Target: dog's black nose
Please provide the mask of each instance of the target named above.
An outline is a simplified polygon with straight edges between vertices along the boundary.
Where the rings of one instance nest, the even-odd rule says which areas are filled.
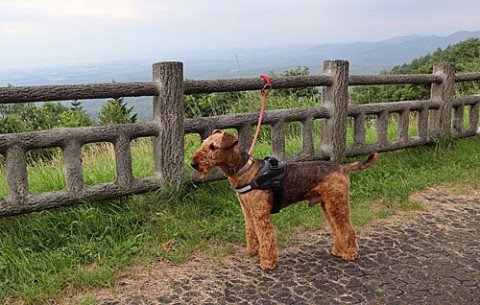
[[[190,164],[192,167],[193,168],[196,170],[198,170],[199,164],[200,163],[192,162]]]

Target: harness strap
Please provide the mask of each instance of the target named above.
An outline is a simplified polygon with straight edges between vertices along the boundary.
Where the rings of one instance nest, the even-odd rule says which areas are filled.
[[[274,201],[274,203],[271,210],[271,214],[275,214],[280,212],[282,199],[283,197],[283,189],[272,189],[272,193]]]
[[[280,212],[283,195],[283,180],[285,173],[286,169],[286,165],[283,161],[279,161],[272,157],[267,157],[263,162],[263,166],[252,181],[246,184],[240,186],[235,189],[238,194],[243,194],[251,191],[255,189],[272,190],[273,201],[274,203],[271,212],[272,214]]]
[[[242,187],[236,188],[235,187],[235,191],[239,194],[243,194],[248,192],[254,189],[254,187],[250,184],[248,184]]]

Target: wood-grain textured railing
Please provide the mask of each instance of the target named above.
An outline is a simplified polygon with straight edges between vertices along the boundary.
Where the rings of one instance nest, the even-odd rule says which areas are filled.
[[[145,123],[57,129],[13,134],[0,134],[0,152],[5,158],[5,169],[8,186],[8,196],[0,199],[0,216],[14,215],[73,204],[85,201],[109,199],[157,189],[167,182],[176,183],[186,178],[184,166],[184,134],[197,133],[203,140],[216,128],[232,128],[237,130],[241,144],[246,147],[252,142],[252,128],[257,122],[257,113],[245,113],[188,119],[184,119],[183,96],[189,94],[255,90],[261,90],[265,82],[259,78],[183,81],[183,64],[179,62],[164,62],[153,65],[153,81],[148,82],[0,88],[0,104],[10,103],[146,96],[153,96],[153,121]],[[480,81],[480,73],[455,74],[454,63],[436,63],[432,74],[400,75],[349,76],[349,63],[345,61],[325,61],[323,75],[271,78],[273,89],[323,86],[322,104],[313,108],[273,110],[265,113],[263,124],[271,126],[271,142],[273,155],[283,159],[296,160],[329,159],[339,163],[344,157],[425,145],[439,139],[447,141],[453,137],[458,138],[478,135],[479,122],[480,94],[453,99],[454,82]],[[26,152],[35,148],[62,148],[66,186],[63,190],[34,194],[29,192]],[[348,87],[380,84],[431,84],[431,95],[428,100],[352,105],[348,104]],[[114,145],[117,181],[89,186],[85,185],[82,166],[81,147],[94,142],[108,142]],[[131,141],[140,137],[153,137],[155,176],[143,179],[135,179],[132,173]],[[285,151],[285,124],[298,121],[301,125],[302,147],[300,154],[287,155]],[[376,142],[366,144],[366,119],[373,116],[376,120]],[[388,140],[388,120],[391,115],[398,115],[397,140]],[[412,112],[416,113],[418,118],[417,135],[409,137],[409,126]],[[320,149],[315,149],[314,120],[321,120]],[[348,119],[353,120],[353,144],[347,147]],[[464,107],[469,107],[468,127],[464,127]],[[209,176],[207,180],[219,179],[223,177],[217,173]]]

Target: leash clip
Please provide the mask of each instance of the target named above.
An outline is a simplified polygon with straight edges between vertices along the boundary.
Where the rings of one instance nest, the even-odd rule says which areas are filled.
[[[264,79],[265,83],[265,84],[261,91],[263,92],[261,93],[266,95],[269,93],[264,90],[268,89],[268,91],[271,87],[271,82],[269,76],[264,74],[262,74],[261,73],[260,78]]]

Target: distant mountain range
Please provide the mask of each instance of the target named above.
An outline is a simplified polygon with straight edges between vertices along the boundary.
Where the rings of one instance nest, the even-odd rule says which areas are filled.
[[[72,63],[67,65],[28,67],[0,67],[0,86],[11,84],[18,86],[25,85],[79,84],[84,83],[147,81],[151,80],[151,67],[154,62],[174,60],[184,62],[184,77],[195,79],[208,79],[250,77],[255,77],[262,73],[274,72],[279,73],[286,69],[302,66],[309,66],[313,73],[321,73],[324,60],[333,59],[344,59],[350,62],[351,74],[377,74],[382,70],[389,69],[396,65],[410,62],[414,59],[448,46],[470,38],[480,38],[480,31],[469,32],[462,31],[446,36],[420,36],[416,35],[397,37],[377,42],[359,42],[344,44],[318,44],[274,46],[267,48],[224,50],[194,51],[177,53],[163,58],[142,58],[118,61],[113,60],[84,63]],[[141,113],[145,111],[150,112],[151,98],[137,98],[132,100],[140,117],[149,118]],[[101,105],[102,101],[96,101],[89,103],[84,103],[84,107],[94,116]]]
[[[333,59],[344,59],[349,61],[352,69],[351,74],[376,74],[382,70],[392,68],[393,66],[411,62],[414,59],[433,52],[439,48],[444,48],[470,38],[480,38],[480,31],[471,32],[461,31],[444,37],[435,35],[429,36],[420,36],[416,35],[397,37],[377,42],[358,42],[346,44],[324,44],[305,46],[296,46],[274,47],[267,49],[245,50],[230,54],[229,74],[257,76],[259,71],[266,72],[265,67],[275,71],[300,66],[310,66],[314,72],[320,72],[324,60]],[[217,55],[219,59],[217,67],[204,65],[208,62],[212,62],[215,58],[211,57],[202,62],[192,61],[191,66],[186,63],[186,70],[190,68],[196,77],[198,72],[213,69],[204,75],[218,74],[223,75],[220,68],[227,68],[220,65],[227,63],[226,57]]]
[[[4,68],[0,67],[0,86],[4,86],[10,83],[14,85],[72,84],[79,83],[145,81],[151,79],[151,65],[155,62],[162,61],[175,60],[184,62],[185,77],[196,79],[211,79],[256,76],[260,73],[272,71],[280,72],[288,68],[294,68],[298,66],[309,66],[313,72],[322,68],[323,60],[334,59],[344,59],[349,61],[353,74],[375,74],[382,70],[411,61],[434,51],[470,38],[480,38],[480,31],[470,32],[462,31],[446,36],[420,36],[416,35],[397,37],[377,42],[359,42],[344,44],[319,44],[274,46],[269,48],[197,51],[181,52],[162,58],[140,58],[120,61],[108,60],[94,62],[65,64],[60,66],[46,66],[17,68],[13,67]]]
[[[314,53],[321,54],[325,58],[335,57],[348,59],[352,65],[365,66],[383,66],[387,68],[397,65],[410,62],[414,59],[425,55],[434,51],[439,48],[443,49],[449,46],[470,38],[480,38],[480,31],[472,32],[461,31],[445,37],[437,36],[406,36],[398,37],[378,42],[360,42],[346,45],[336,44],[326,44],[317,46],[310,50],[310,54]],[[304,56],[309,58],[309,54],[307,51]]]

